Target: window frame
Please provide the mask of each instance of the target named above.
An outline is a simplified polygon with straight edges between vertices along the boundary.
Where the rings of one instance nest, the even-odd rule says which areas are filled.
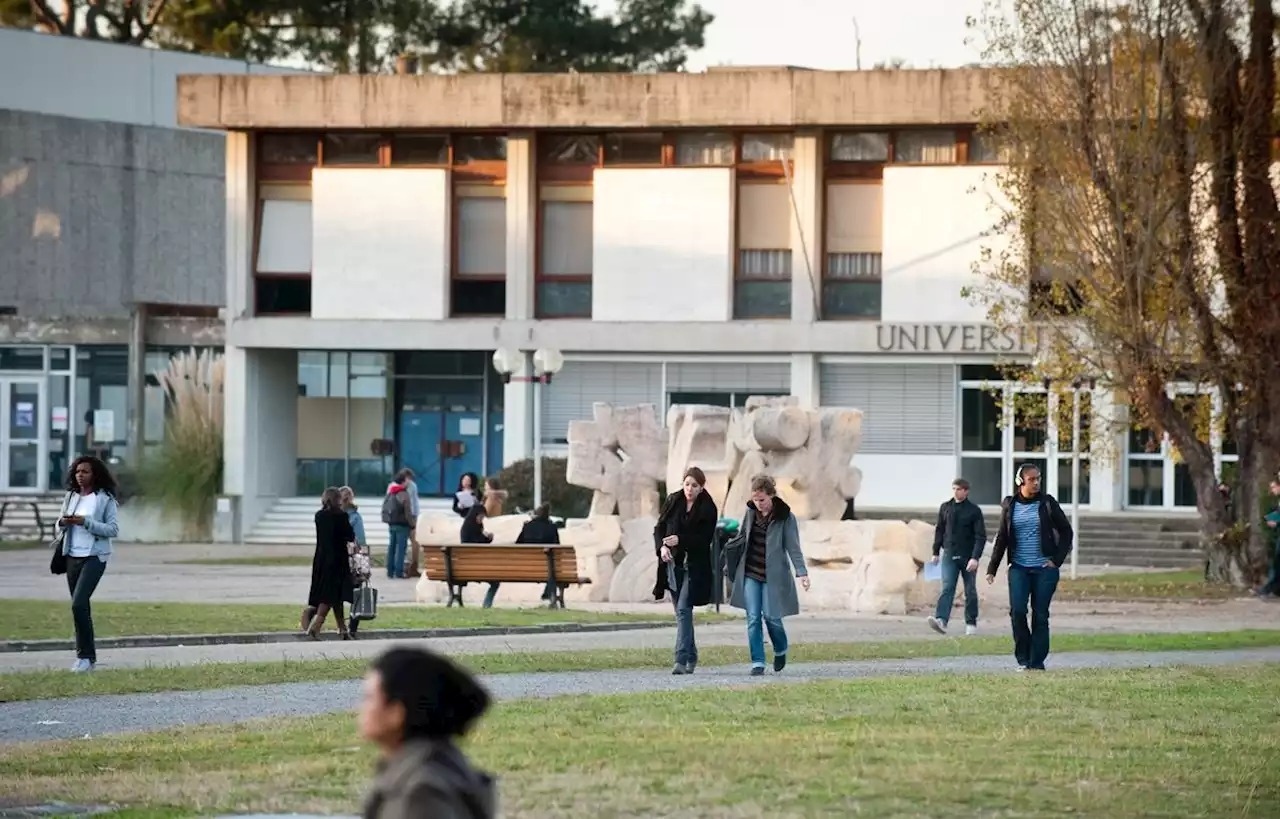
[[[587,315],[551,315],[544,312],[541,284],[548,283],[585,284],[593,287],[593,271],[585,274],[549,274],[545,272],[543,259],[545,218],[544,209],[546,205],[560,200],[543,200],[542,195],[542,187],[563,187],[586,188],[591,191],[591,200],[580,200],[580,204],[590,204],[594,216],[594,190],[591,184],[571,184],[539,181],[535,222],[534,315],[537,320],[590,320],[592,316],[589,308]]]

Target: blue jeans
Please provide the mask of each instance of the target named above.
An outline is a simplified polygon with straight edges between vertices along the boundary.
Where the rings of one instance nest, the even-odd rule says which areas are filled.
[[[80,557],[68,557],[66,578],[71,596],[77,658],[96,664],[96,649],[94,628],[91,615],[91,597],[105,572],[106,564],[98,556]]]
[[[767,610],[767,584],[750,577],[744,577],[744,592],[747,616],[747,634],[752,667],[764,668],[765,664],[765,649],[763,639],[762,621],[768,632],[775,656],[787,654],[788,640],[781,618],[771,617]]]
[[[1280,538],[1276,538],[1274,542],[1274,551],[1266,581],[1262,587],[1258,590],[1261,595],[1280,595],[1280,583],[1277,582],[1280,577]]]
[[[667,563],[668,583],[672,593],[677,625],[676,642],[674,652],[674,663],[681,665],[696,665],[698,658],[693,619],[693,607],[690,602],[690,586],[687,580],[687,571],[685,567],[678,567],[671,563]]]
[[[387,577],[392,578],[403,577],[405,570],[405,558],[409,540],[410,531],[408,525],[389,524],[390,541],[386,561]]]
[[[944,553],[939,563],[942,576],[942,589],[936,605],[935,617],[945,626],[950,620],[957,583],[963,577],[965,600],[964,613],[966,625],[976,625],[978,620],[978,600],[976,578],[976,572],[964,572],[964,565],[968,561],[961,559],[954,559]]]
[[[1045,566],[1033,567],[1010,565],[1008,575],[1012,628],[1015,646],[1015,656],[1019,665],[1034,669],[1043,669],[1050,647],[1049,608],[1059,580],[1059,569]],[[1030,604],[1031,624],[1029,629],[1027,624],[1028,604]]]

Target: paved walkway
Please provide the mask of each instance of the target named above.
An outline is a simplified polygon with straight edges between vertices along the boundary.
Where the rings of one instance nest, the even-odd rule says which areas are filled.
[[[1054,633],[1168,633],[1226,631],[1277,626],[1277,607],[1256,601],[1233,601],[1209,606],[1165,603],[1103,604],[1056,603],[1053,614]],[[264,662],[367,658],[382,652],[396,641],[369,639],[350,642],[336,641],[235,645],[156,647],[106,650],[99,652],[101,669],[189,665],[211,662]],[[600,649],[630,650],[651,648],[670,649],[674,642],[674,627],[633,631],[457,637],[410,641],[449,654],[582,651]],[[910,639],[941,639],[926,627],[923,616],[869,616],[825,611],[804,613],[787,621],[788,632],[797,644],[820,642],[871,642]],[[67,669],[74,658],[69,652],[0,653],[0,673]],[[700,625],[696,634],[700,645],[746,646],[743,621]],[[986,605],[980,633],[999,637],[1008,633],[1007,611]],[[667,607],[648,606],[648,611],[670,612]]]
[[[89,737],[204,724],[225,724],[270,717],[296,717],[354,710],[359,700],[360,681],[297,683],[160,694],[102,696],[0,704],[0,743]],[[744,666],[699,669],[694,676],[672,677],[667,669],[491,675],[483,680],[498,700],[579,695],[626,694],[728,686],[767,685],[775,683],[945,673],[1012,673],[1015,669],[1009,656],[973,656],[946,658],[793,664],[783,674],[747,677]],[[1166,667],[1176,665],[1212,666],[1253,662],[1280,662],[1280,648],[1192,652],[1089,652],[1054,654],[1050,659],[1051,669]]]

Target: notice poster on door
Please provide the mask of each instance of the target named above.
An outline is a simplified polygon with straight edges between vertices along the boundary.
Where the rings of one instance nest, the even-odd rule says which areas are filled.
[[[469,418],[462,418],[459,422],[459,434],[463,436],[477,436],[481,434],[481,428],[479,419]]]
[[[35,411],[34,404],[30,402],[17,402],[15,405],[14,418],[13,423],[15,427],[25,429],[31,429],[35,427]]]
[[[69,411],[67,407],[54,407],[51,416],[51,420],[52,430],[56,432],[62,432],[67,430],[69,419]]]
[[[93,438],[95,442],[107,443],[115,441],[114,414],[112,410],[99,409],[93,411]]]

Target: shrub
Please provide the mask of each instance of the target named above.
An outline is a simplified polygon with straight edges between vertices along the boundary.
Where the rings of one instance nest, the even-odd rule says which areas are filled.
[[[565,459],[544,457],[542,461],[542,501],[551,504],[552,515],[568,518],[584,518],[589,513],[593,492],[589,489],[569,484],[566,479],[567,463]],[[528,511],[533,509],[533,461],[531,458],[515,462],[501,470],[497,477],[508,494],[509,511]]]
[[[137,475],[141,496],[179,518],[188,538],[206,538],[210,530],[214,505],[222,487],[223,465],[223,396],[225,365],[222,354],[204,351],[182,353],[172,359],[168,368],[157,375],[167,400],[164,440],[157,453],[145,459]]]

